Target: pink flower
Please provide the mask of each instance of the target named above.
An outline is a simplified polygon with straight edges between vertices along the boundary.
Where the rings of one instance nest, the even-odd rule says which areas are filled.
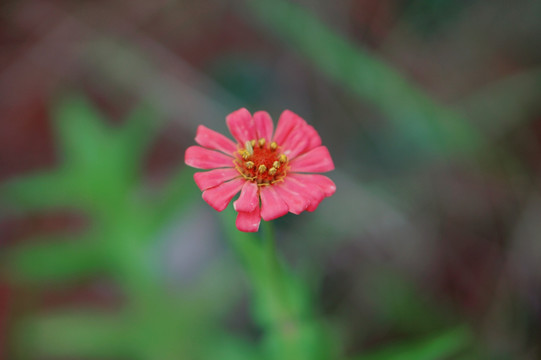
[[[185,161],[187,165],[200,169],[213,170],[195,173],[194,178],[197,185],[203,192],[202,198],[217,211],[223,211],[240,190],[240,195],[233,205],[238,214],[236,224],[239,231],[254,232],[258,230],[261,219],[269,221],[284,215],[288,212],[299,214],[305,210],[314,211],[323,199],[334,194],[336,187],[332,180],[322,175],[309,173],[320,173],[334,170],[334,165],[327,148],[321,145],[321,139],[316,130],[293,112],[286,110],[280,116],[276,130],[273,135],[273,123],[269,113],[262,111],[256,112],[253,116],[243,107],[227,116],[226,123],[236,143],[223,135],[200,125],[194,140],[201,146],[191,146],[186,150]]]

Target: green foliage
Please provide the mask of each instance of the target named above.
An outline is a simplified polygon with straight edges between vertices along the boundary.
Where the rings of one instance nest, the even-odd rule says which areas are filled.
[[[140,177],[142,158],[157,129],[153,113],[147,108],[135,110],[122,125],[116,128],[107,124],[99,113],[82,97],[71,97],[60,102],[54,112],[55,127],[62,157],[58,170],[15,180],[0,187],[1,202],[7,208],[21,212],[31,212],[62,208],[72,209],[88,216],[90,226],[82,234],[55,236],[30,244],[17,246],[2,256],[2,272],[13,280],[35,284],[52,284],[66,286],[96,275],[107,276],[116,281],[128,299],[125,309],[113,315],[82,310],[72,310],[31,317],[19,326],[19,355],[27,357],[43,356],[100,357],[127,356],[134,359],[174,359],[183,353],[200,354],[206,352],[203,340],[220,336],[212,324],[220,313],[215,304],[203,301],[209,291],[221,291],[209,286],[209,282],[202,282],[202,287],[173,300],[161,284],[149,257],[152,252],[152,242],[164,226],[189,207],[197,192],[193,191],[192,171],[182,171],[173,177],[160,193],[153,196],[143,195]],[[235,352],[235,345],[230,345],[230,352]],[[226,305],[228,297],[220,295]]]
[[[122,321],[119,317],[108,314],[89,312],[66,312],[59,314],[54,314],[32,318],[21,325],[19,330],[24,335],[20,340],[20,348],[31,357],[38,355],[50,357],[80,357],[93,358],[122,356],[125,352],[125,339]],[[29,343],[32,347],[28,348]]]
[[[18,180],[3,186],[0,190],[2,198],[16,208],[27,211],[41,210],[45,208],[72,207],[82,208],[87,211],[96,211],[104,214],[113,206],[122,202],[122,198],[137,189],[141,153],[145,150],[148,143],[153,137],[152,127],[155,122],[148,110],[140,109],[127,119],[127,125],[115,130],[107,125],[99,114],[82,98],[74,97],[63,101],[55,110],[53,115],[61,159],[61,167],[56,172],[39,174]]]
[[[51,239],[44,239],[37,244],[20,246],[10,251],[5,257],[4,269],[10,273],[12,277],[17,277],[19,281],[44,282],[58,282],[75,281],[83,277],[102,271],[107,268],[108,264],[104,262],[99,250],[99,243],[93,242],[89,239],[79,239],[75,242],[66,239],[61,241],[57,238]]]

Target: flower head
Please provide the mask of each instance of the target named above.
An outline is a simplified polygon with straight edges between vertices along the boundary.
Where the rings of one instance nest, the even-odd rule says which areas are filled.
[[[321,139],[316,130],[293,112],[286,110],[281,114],[275,132],[271,117],[267,112],[259,111],[252,115],[243,107],[227,116],[226,123],[236,143],[223,135],[203,126],[199,126],[195,139],[200,146],[192,146],[187,149],[185,155],[186,164],[193,167],[210,171],[195,173],[194,178],[197,185],[203,192],[202,198],[217,211],[223,211],[235,195],[240,191],[240,195],[233,205],[238,214],[236,224],[239,230],[249,232],[257,232],[261,219],[269,221],[284,215],[288,212],[299,214],[305,210],[314,211],[323,199],[334,194],[336,187],[332,180],[322,175],[309,173],[320,173],[334,170],[334,164],[326,147],[321,145]]]

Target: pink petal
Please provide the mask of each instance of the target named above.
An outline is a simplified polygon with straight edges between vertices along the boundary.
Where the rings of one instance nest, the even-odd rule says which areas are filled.
[[[190,166],[195,168],[204,169],[210,169],[224,167],[234,167],[233,158],[232,158],[222,153],[197,146],[191,146],[186,150],[185,155],[185,163]]]
[[[258,187],[256,183],[250,181],[246,181],[242,188],[241,193],[238,199],[233,203],[235,211],[244,212],[252,212],[257,207],[259,207],[259,200]]]
[[[239,172],[233,168],[226,168],[222,169],[217,169],[205,172],[198,172],[194,174],[194,179],[198,187],[203,191],[215,186],[219,185],[236,177],[240,176]]]
[[[320,200],[316,200],[312,201],[306,210],[310,212],[311,212],[315,211],[323,199],[323,198]]]
[[[238,178],[231,181],[223,183],[220,185],[209,189],[203,192],[202,197],[205,201],[217,211],[221,211],[225,209],[231,200],[240,190],[246,180],[242,178]]]
[[[310,211],[314,211],[322,200],[325,198],[325,193],[317,186],[305,183],[295,178],[291,176],[286,177],[283,183],[283,186],[294,192],[298,193],[302,198],[309,202],[309,204],[306,210]]]
[[[273,186],[263,186],[260,191],[261,203],[261,216],[265,221],[269,221],[277,218],[284,215],[288,213],[288,207],[284,200],[280,196],[276,191]]]
[[[260,208],[258,203],[256,207],[252,212],[239,212],[237,216],[236,223],[237,229],[241,231],[248,232],[257,232],[261,221]]]
[[[244,146],[245,142],[250,140],[256,139],[257,135],[254,122],[252,117],[248,110],[243,107],[227,116],[226,121],[228,127],[231,133],[238,142],[240,144]]]
[[[289,134],[286,138],[281,145],[284,153],[291,159],[293,159],[297,156],[315,148],[321,145],[321,139],[319,135],[315,129],[311,126],[304,122],[299,124],[291,130]]]
[[[307,124],[301,117],[294,113],[289,110],[285,110],[281,115],[279,119],[274,137],[274,141],[279,145],[283,143],[289,135],[291,131],[295,128],[300,125]]]
[[[326,197],[332,196],[336,191],[336,186],[334,182],[329,178],[325,176],[317,174],[291,174],[290,177],[299,181],[303,183],[312,185],[317,186],[323,191]]]
[[[293,159],[299,154],[305,151],[308,147],[310,143],[310,140],[306,132],[303,131],[306,126],[299,126],[291,131],[289,135],[282,145],[283,152],[288,158]]]
[[[267,112],[263,111],[257,111],[253,117],[257,134],[258,139],[263,138],[270,142],[272,138],[273,130],[273,124],[272,120],[270,116]]]
[[[307,149],[305,150],[311,150],[321,145],[322,143],[321,137],[320,137],[318,133],[311,125],[307,125],[305,129],[307,136],[309,139],[309,145]]]
[[[300,194],[292,190],[286,186],[285,187],[283,182],[275,186],[275,190],[286,203],[288,206],[290,212],[297,215],[306,210],[310,204],[310,198],[304,197]]]
[[[292,172],[325,172],[330,171],[334,169],[334,165],[331,157],[328,150],[325,146],[320,146],[313,149],[302,155],[301,155],[290,161],[290,168]]]
[[[200,125],[197,130],[195,141],[200,145],[207,148],[221,151],[227,154],[232,154],[237,151],[237,147],[235,143],[223,135],[204,126]]]

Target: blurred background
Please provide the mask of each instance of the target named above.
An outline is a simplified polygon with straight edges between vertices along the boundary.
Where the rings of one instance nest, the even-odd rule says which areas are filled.
[[[328,175],[337,183],[337,193],[324,201],[316,212],[285,216],[275,222],[279,253],[310,293],[315,315],[328,331],[334,359],[541,359],[541,52],[541,1],[533,0],[359,0],[337,1],[310,0],[86,1],[3,0],[0,5],[0,359],[271,359],[258,345],[263,333],[250,312],[251,297],[245,271],[230,245],[222,225],[231,219],[204,204],[183,159],[199,123],[226,134],[225,115],[241,107],[268,111],[275,120],[285,108],[298,113],[319,131],[335,162],[336,170]]]

